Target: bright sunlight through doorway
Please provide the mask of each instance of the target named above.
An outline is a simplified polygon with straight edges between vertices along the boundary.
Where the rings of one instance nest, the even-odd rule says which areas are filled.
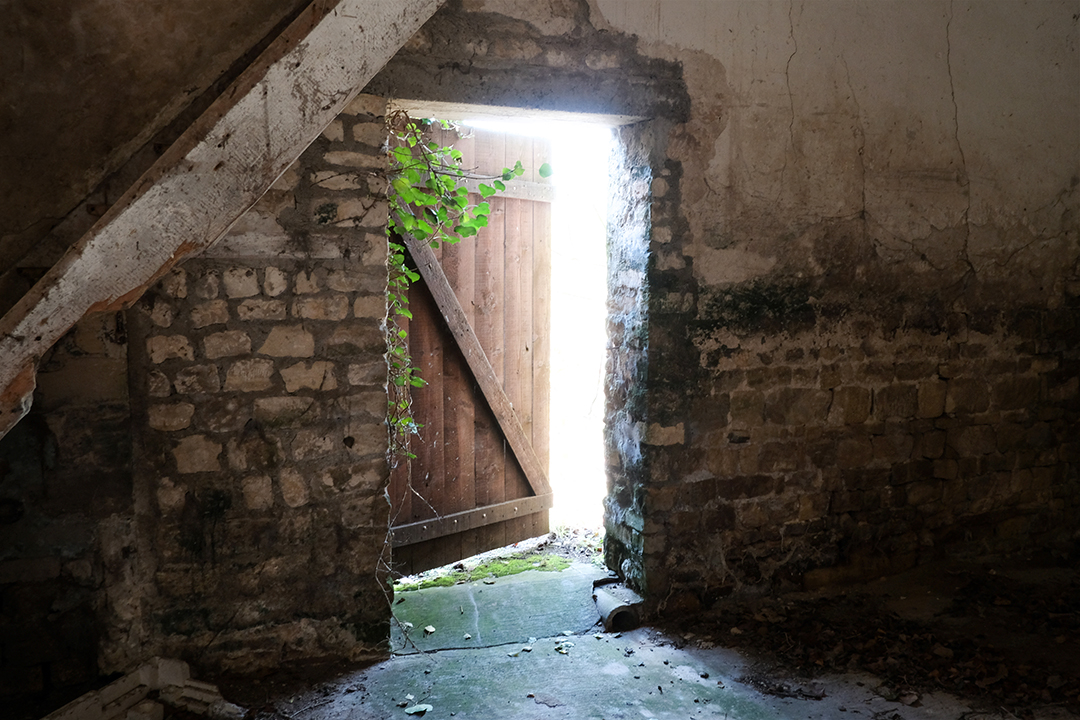
[[[547,138],[552,142],[555,198],[552,210],[552,249],[550,461],[549,472],[555,503],[550,512],[551,526],[598,529],[602,526],[602,504],[606,491],[603,445],[604,383],[606,348],[606,230],[608,187],[608,163],[612,140],[612,128],[598,124],[512,118],[465,120],[462,125]]]

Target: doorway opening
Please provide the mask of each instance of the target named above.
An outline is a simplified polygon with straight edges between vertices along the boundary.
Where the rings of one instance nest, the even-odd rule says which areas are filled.
[[[465,118],[461,125],[544,138],[551,142],[554,192],[552,213],[550,361],[551,365],[549,478],[555,496],[550,512],[551,528],[602,530],[602,504],[606,489],[603,450],[604,384],[606,345],[606,314],[608,167],[613,130],[605,124],[555,120],[488,118]]]
[[[544,538],[554,529],[561,544],[581,538],[600,564],[604,499],[607,489],[604,454],[605,372],[607,349],[607,221],[609,156],[613,148],[613,127],[623,118],[507,117],[494,108],[444,107],[394,102],[413,117],[450,118],[464,130],[461,148],[477,165],[464,165],[483,174],[494,159],[512,167],[522,151],[527,173],[502,207],[491,198],[495,241],[482,237],[441,250],[437,262],[447,269],[447,278],[423,278],[459,297],[462,310],[440,309],[446,321],[463,311],[496,368],[505,368],[507,397],[540,455],[548,459],[547,479],[538,484],[533,473],[521,464],[535,496],[511,494],[511,476],[519,472],[513,460],[529,460],[509,433],[502,441],[492,486],[499,492],[505,470],[505,496],[484,494],[490,441],[476,445],[475,460],[459,456],[471,438],[464,435],[457,415],[476,413],[476,443],[489,436],[488,427],[496,423],[505,431],[517,424],[492,406],[497,417],[482,420],[479,401],[467,397],[460,411],[448,389],[439,393],[434,423],[421,432],[427,439],[446,437],[444,460],[430,465],[437,470],[469,467],[464,488],[470,497],[475,482],[476,502],[472,510],[455,510],[456,499],[446,489],[462,487],[448,471],[441,486],[425,469],[408,468],[408,482],[391,481],[391,496],[405,499],[393,514],[395,572],[411,575],[459,562],[527,538]],[[454,337],[430,345],[437,359],[430,369],[451,372],[441,387],[454,385],[452,354],[469,345],[472,330],[450,329]],[[494,325],[507,329],[505,348],[487,343],[490,311],[502,317]],[[414,499],[418,488],[446,496],[448,514]],[[535,384],[543,374],[547,407],[539,411],[539,385],[528,391],[530,371]],[[532,311],[523,299],[532,293],[527,275],[538,281],[547,296],[534,295]],[[512,316],[535,325],[523,335],[510,333]],[[552,177],[534,175],[543,158],[554,170]],[[485,522],[506,526],[504,543],[489,543],[503,531],[496,525],[487,533]],[[535,346],[514,343],[531,332]],[[496,272],[505,274],[491,283],[491,291],[481,289]],[[519,305],[527,314],[516,317],[511,310]],[[524,380],[514,379],[517,367],[526,374]],[[414,362],[420,354],[409,339]],[[439,144],[455,144],[453,133]],[[410,292],[410,304],[416,320],[417,308]],[[499,395],[483,390],[489,402]],[[417,299],[430,304],[422,290]],[[518,408],[515,392],[526,405]],[[535,435],[542,426],[545,437]]]

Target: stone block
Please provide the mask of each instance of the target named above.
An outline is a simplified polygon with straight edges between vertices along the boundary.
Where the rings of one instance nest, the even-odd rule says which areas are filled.
[[[376,95],[361,93],[356,96],[344,110],[345,113],[355,115],[366,115],[383,116],[386,112],[387,102],[385,98]]]
[[[363,284],[363,279],[360,272],[355,268],[350,269],[336,269],[330,270],[327,276],[327,286],[332,290],[336,292],[346,293],[359,291]]]
[[[375,169],[384,167],[388,161],[384,155],[379,154],[340,150],[326,152],[323,156],[323,161],[330,165],[358,168]]]
[[[920,506],[940,500],[942,496],[942,483],[937,480],[922,481],[914,482],[906,486],[907,502],[910,506]]]
[[[1032,359],[1031,367],[1034,372],[1039,373],[1049,372],[1058,368],[1060,364],[1060,358],[1055,355],[1040,355]]]
[[[348,172],[334,171],[318,171],[313,174],[312,180],[314,184],[321,188],[331,190],[360,190],[367,188],[367,182],[361,174]]]
[[[338,449],[338,442],[334,435],[329,431],[306,429],[296,433],[291,446],[293,458],[298,461],[326,456]]]
[[[673,426],[664,426],[659,423],[650,423],[644,429],[642,434],[644,443],[649,445],[660,446],[681,444],[685,443],[685,432],[683,422]]]
[[[938,459],[934,461],[933,470],[933,477],[947,480],[953,480],[959,477],[959,465],[955,460],[949,459]]]
[[[161,279],[160,285],[164,293],[170,297],[178,299],[183,299],[187,297],[187,274],[185,270],[181,268],[175,268],[169,272],[166,276]]]
[[[353,321],[340,323],[335,329],[327,341],[327,354],[338,356],[354,356],[367,353],[374,352],[380,355],[385,352],[385,335],[378,323],[370,322]]]
[[[320,292],[322,288],[322,280],[319,273],[315,271],[305,272],[307,271],[299,271],[295,276],[294,289],[297,294],[311,294]]]
[[[949,380],[945,411],[949,414],[964,414],[985,412],[989,406],[989,397],[986,382],[980,378],[962,377]]]
[[[730,422],[737,427],[758,427],[764,423],[764,394],[755,390],[744,391],[743,390],[730,392]]]
[[[247,434],[238,439],[234,438],[230,439],[227,448],[227,456],[230,469],[238,471],[257,470],[265,471],[279,466],[283,454],[274,438],[261,435]]]
[[[337,321],[345,319],[349,312],[349,299],[344,295],[320,296],[299,298],[293,303],[292,312],[293,316],[305,319]]]
[[[386,451],[388,442],[385,424],[360,421],[353,421],[348,426],[347,433],[343,439],[343,443],[348,449],[351,454],[357,457],[362,457],[372,455],[384,455]]]
[[[897,384],[877,389],[874,393],[874,416],[881,421],[892,419],[907,419],[915,416],[917,409],[917,391],[915,385]]]
[[[1041,382],[1038,377],[1011,376],[997,380],[993,385],[991,393],[994,408],[1001,410],[1012,410],[1037,406],[1040,398]]]
[[[248,299],[239,304],[237,311],[238,318],[243,321],[284,320],[286,316],[286,305],[284,301],[278,300]]]
[[[376,199],[364,196],[347,198],[336,203],[324,203],[315,208],[316,222],[323,224],[327,222],[333,223],[337,227],[372,227],[385,223],[387,215],[386,204]],[[329,213],[333,207],[333,214]]]
[[[914,438],[910,435],[905,433],[891,432],[883,435],[873,436],[872,441],[875,459],[889,463],[908,461],[911,456],[914,445]]]
[[[351,529],[378,526],[383,517],[377,511],[380,504],[385,504],[385,500],[377,496],[351,496],[344,499],[341,503],[341,512],[342,522],[344,526]]]
[[[243,331],[225,331],[208,335],[204,340],[204,352],[208,359],[248,354],[251,349],[250,337]]]
[[[148,421],[151,428],[162,431],[175,431],[184,429],[190,426],[192,417],[194,413],[194,406],[189,403],[178,403],[174,404],[159,404],[151,405],[148,410]]]
[[[177,372],[175,382],[177,392],[183,394],[210,394],[218,392],[221,387],[218,369],[214,364],[203,364],[186,367]]]
[[[271,360],[255,358],[237,361],[228,368],[225,384],[225,391],[252,392],[269,389],[272,385],[272,378],[274,371],[274,365]]]
[[[802,388],[788,388],[784,387],[770,392],[766,395],[764,413],[766,420],[771,423],[790,425],[814,425],[824,423],[831,400],[831,392],[823,390]]]
[[[332,142],[343,142],[344,138],[344,127],[342,119],[338,118],[330,122],[322,132],[322,136]]]
[[[226,296],[231,299],[251,297],[260,293],[259,283],[256,270],[252,268],[243,268],[237,267],[226,270],[223,275],[223,283]]]
[[[217,297],[219,292],[219,278],[216,272],[208,271],[196,278],[193,283],[195,297],[205,300],[211,300]]]
[[[944,452],[946,441],[946,433],[942,431],[932,431],[923,434],[919,440],[919,452],[923,458],[940,458]]]
[[[867,388],[851,386],[845,386],[833,389],[833,396],[828,419],[830,424],[859,424],[865,422],[869,417],[871,409],[871,392]]]
[[[798,443],[773,441],[762,444],[759,451],[758,464],[759,471],[767,473],[776,472],[793,471],[798,469],[800,465],[800,447]]]
[[[199,412],[202,427],[211,432],[239,432],[250,418],[250,413],[245,402],[233,396],[207,398],[200,403]]]
[[[176,358],[189,361],[193,360],[193,350],[190,343],[184,335],[169,335],[167,336],[153,336],[147,339],[147,351],[152,363],[159,364],[167,360]]]
[[[991,426],[984,425],[953,428],[948,431],[947,444],[956,451],[957,455],[963,458],[987,454],[995,451],[997,445],[995,431]]]
[[[175,484],[170,477],[163,477],[159,481],[156,493],[159,508],[164,512],[177,512],[182,509],[185,501],[187,491],[185,486]]]
[[[348,383],[353,386],[377,385],[384,386],[387,382],[388,369],[385,360],[379,358],[363,364],[357,363],[350,363],[347,370]]]
[[[287,368],[282,369],[280,373],[285,383],[286,389],[289,393],[294,393],[301,389],[324,390],[333,390],[337,388],[337,383],[334,373],[334,364],[327,361],[315,361],[310,364],[299,362]]]
[[[149,313],[149,316],[153,324],[159,327],[166,328],[170,327],[174,319],[174,310],[172,306],[167,303],[159,301],[155,301]]]
[[[277,357],[311,357],[314,353],[314,337],[300,325],[293,326],[280,326],[274,327],[260,349],[258,353]]]
[[[1074,376],[1058,383],[1049,383],[1048,394],[1048,398],[1051,402],[1060,403],[1067,402],[1075,398],[1080,392],[1080,378]]]
[[[159,398],[168,397],[172,392],[172,384],[168,377],[160,371],[153,370],[148,373],[147,380],[147,388],[148,394],[152,397]]]
[[[270,426],[283,426],[293,423],[306,414],[313,404],[313,399],[306,397],[268,397],[255,400],[255,418],[261,422]]]
[[[360,143],[376,148],[381,148],[387,139],[387,134],[385,126],[381,123],[358,123],[353,126],[352,131],[353,141]]]
[[[228,305],[226,301],[218,299],[197,305],[191,309],[191,318],[192,326],[197,329],[216,324],[226,324],[229,320]]]
[[[870,463],[874,457],[873,443],[869,437],[852,437],[841,440],[837,449],[837,466],[846,469],[862,467]]]
[[[285,272],[279,268],[271,266],[264,269],[263,290],[264,294],[270,297],[276,297],[280,295],[288,289],[288,278]]]
[[[302,473],[294,468],[284,468],[279,475],[279,484],[284,502],[290,507],[298,508],[308,504],[310,496],[307,483]]]
[[[917,414],[918,418],[935,418],[944,413],[948,386],[944,381],[935,379],[919,383],[917,387],[917,403],[918,407]]]
[[[212,472],[221,470],[219,459],[222,449],[221,444],[213,441],[203,435],[194,435],[181,439],[174,447],[172,452],[176,461],[178,472],[182,474],[201,472]]]
[[[263,510],[271,508],[274,503],[274,498],[271,477],[264,475],[245,476],[240,483],[246,507],[253,510]]]

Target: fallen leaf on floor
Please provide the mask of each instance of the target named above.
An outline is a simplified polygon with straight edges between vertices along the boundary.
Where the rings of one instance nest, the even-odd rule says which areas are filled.
[[[471,634],[467,633],[464,634],[464,639],[467,640],[473,639],[472,638]]]
[[[421,704],[405,709],[405,713],[409,715],[422,715],[429,711],[433,710],[433,706],[429,704]]]
[[[436,628],[433,626],[429,625],[424,628],[424,632],[427,636],[436,632]]]
[[[561,631],[561,635],[566,636],[573,636],[575,632],[567,630]]]

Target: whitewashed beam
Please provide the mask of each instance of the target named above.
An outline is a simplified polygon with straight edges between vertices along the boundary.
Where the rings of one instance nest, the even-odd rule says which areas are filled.
[[[38,360],[63,334],[88,313],[126,308],[179,259],[210,246],[244,213],[437,9],[442,0],[315,0],[130,189],[0,321],[0,438],[28,411]]]

